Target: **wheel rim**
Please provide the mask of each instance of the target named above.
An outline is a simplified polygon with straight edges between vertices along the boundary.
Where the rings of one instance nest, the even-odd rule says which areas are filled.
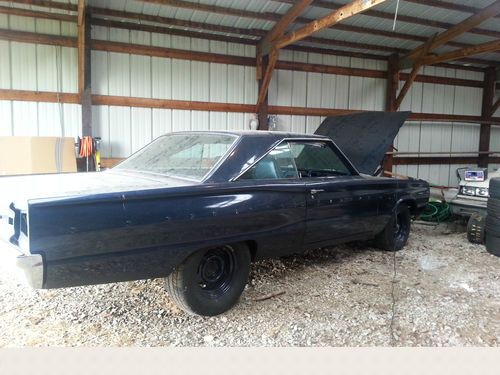
[[[233,249],[229,246],[222,247],[209,250],[204,254],[200,262],[197,273],[198,279],[198,284],[201,289],[212,298],[217,298],[226,293],[230,288],[236,267],[236,258]]]
[[[407,220],[406,220],[404,215],[400,214],[397,214],[395,222],[394,235],[394,237],[395,243],[399,243],[404,242],[409,233],[409,226]]]

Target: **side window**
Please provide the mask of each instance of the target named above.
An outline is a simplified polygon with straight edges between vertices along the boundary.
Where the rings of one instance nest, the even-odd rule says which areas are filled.
[[[351,171],[348,167],[332,148],[325,142],[312,142],[291,142],[290,145],[291,151],[299,174],[301,178],[316,177],[324,177],[348,175],[352,175]]]
[[[275,179],[298,178],[298,175],[290,148],[288,144],[284,143],[279,145],[241,176],[240,179]]]

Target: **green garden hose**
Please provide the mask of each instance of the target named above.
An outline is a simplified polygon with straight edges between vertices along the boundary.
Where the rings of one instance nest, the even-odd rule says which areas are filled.
[[[438,222],[438,223],[446,221],[451,217],[451,211],[448,203],[444,202],[436,201],[429,201],[427,206],[423,213],[421,214],[420,219],[431,222]]]

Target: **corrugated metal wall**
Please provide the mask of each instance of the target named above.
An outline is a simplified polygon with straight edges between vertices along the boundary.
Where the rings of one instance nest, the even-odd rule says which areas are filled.
[[[426,122],[419,122],[407,121],[395,141],[395,147],[402,152],[477,152],[479,144],[479,124]],[[402,103],[400,109],[418,112],[481,116],[482,89],[467,87],[415,82],[412,86]],[[400,174],[414,176],[428,180],[435,184],[443,186],[453,186],[457,184],[456,169],[464,165],[424,165],[422,166],[397,166],[394,171]],[[446,77],[479,80],[483,80],[483,73],[435,67],[423,67],[423,74]],[[405,82],[401,82],[401,87]],[[493,144],[491,149],[495,149]]]
[[[257,84],[255,78],[255,69],[250,67],[162,58],[93,51],[92,56],[92,79],[93,93],[98,94],[168,99],[255,104],[257,97]],[[157,109],[132,108],[99,106],[93,110],[95,133],[103,138],[103,154],[114,158],[127,156],[163,133],[178,130],[220,130],[248,128],[250,114]],[[243,56],[255,56],[255,47],[237,44],[158,34],[93,27],[93,38],[97,39],[207,52]]]
[[[257,87],[254,68],[250,67],[93,51],[92,56],[92,87],[95,94],[254,104],[257,98]],[[100,106],[94,106],[93,111],[94,134],[103,138],[103,157],[126,157],[161,134],[177,130],[226,129],[247,129],[250,114]],[[269,105],[377,110],[385,109],[385,79],[355,77],[327,74],[277,70],[270,84]],[[48,91],[77,92],[77,50],[69,48],[0,41],[0,88]],[[80,134],[80,110],[79,105],[0,101],[0,135],[57,135],[76,136]],[[407,122],[394,143],[400,152],[478,151],[479,125],[454,123],[433,123]],[[416,82],[402,103],[401,109],[418,112],[481,115],[481,89]],[[251,57],[255,55],[254,47],[230,43],[107,28],[94,26],[92,38],[98,39]],[[302,62],[382,70],[386,69],[386,62],[300,52],[282,51],[279,59]],[[0,15],[0,28],[76,36],[75,25],[60,21],[38,20]],[[456,181],[454,171],[457,166],[397,166],[396,173],[423,178],[440,185],[454,185]],[[278,116],[276,129],[313,133],[322,121],[320,116]],[[482,80],[482,73],[430,67],[425,67],[424,74]],[[500,151],[500,128],[493,127],[491,149]]]
[[[0,41],[0,88],[9,89],[44,91],[77,92],[77,50],[73,48]],[[62,135],[75,137],[81,133],[81,112],[79,104],[38,103],[15,101],[0,101],[0,135],[21,135],[58,136]],[[35,32],[58,35],[76,35],[76,25],[71,23],[14,16],[0,15],[0,27],[23,31]]]

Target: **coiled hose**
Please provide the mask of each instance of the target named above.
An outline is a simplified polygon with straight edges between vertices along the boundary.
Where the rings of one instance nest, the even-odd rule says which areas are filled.
[[[449,204],[445,202],[435,201],[431,201],[427,203],[427,206],[423,213],[421,214],[420,219],[425,221],[441,223],[447,221],[451,216],[451,210]]]

